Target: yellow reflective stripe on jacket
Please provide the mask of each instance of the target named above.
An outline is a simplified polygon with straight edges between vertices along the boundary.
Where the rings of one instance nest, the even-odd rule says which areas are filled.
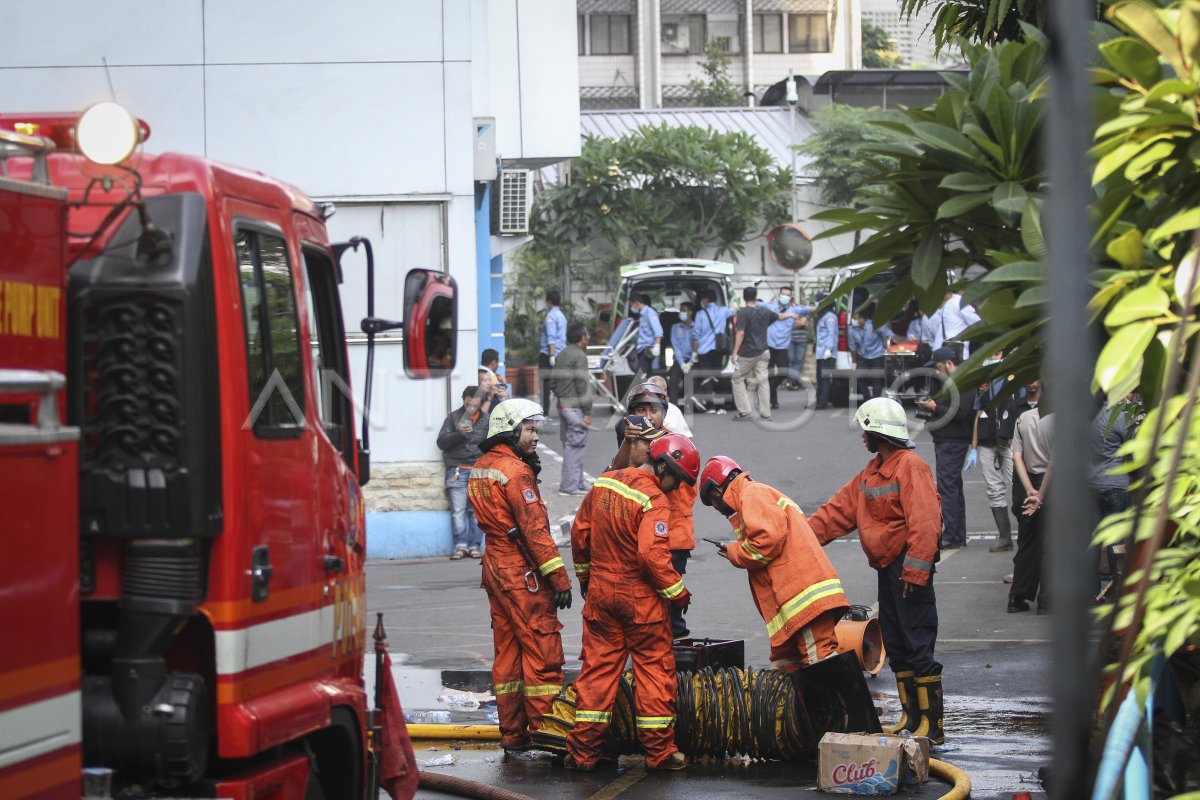
[[[556,556],[545,562],[538,567],[538,571],[543,575],[548,575],[553,571],[559,569],[566,569],[562,557]]]
[[[552,695],[557,695],[562,689],[561,683],[555,685],[528,685],[524,687],[523,694],[527,697],[534,697]]]
[[[586,574],[590,572],[590,562],[579,563],[577,562],[574,566],[575,571],[577,575],[582,575]]]
[[[522,691],[524,685],[523,681],[517,680],[519,681],[514,681],[497,684],[494,687],[494,694],[498,695],[503,694],[514,693]]]
[[[636,716],[636,727],[646,729],[663,729],[672,727],[675,721],[675,716]]]
[[[684,587],[682,579],[681,580],[670,586],[664,589],[660,589],[656,590],[657,594],[666,599],[672,599],[682,594]]]
[[[608,489],[622,496],[639,503],[643,511],[649,511],[652,507],[651,501],[647,495],[611,478],[601,477],[594,482],[594,486]]]
[[[606,723],[611,722],[612,712],[587,710],[577,710],[575,716],[575,723]]]
[[[801,511],[803,513],[798,505],[788,497],[780,497],[777,501],[777,505],[785,509],[789,506],[796,508],[797,511]]]
[[[490,468],[472,468],[469,475],[469,480],[476,479],[481,479],[494,480],[502,485],[506,485],[509,479],[502,471]]]
[[[829,579],[817,583],[809,587],[804,591],[785,602],[775,616],[767,622],[766,627],[769,635],[773,635],[783,627],[788,620],[800,613],[813,604],[834,594],[843,593],[843,587],[838,579]]]
[[[751,559],[764,564],[768,564],[771,560],[770,558],[764,556],[755,549],[750,543],[748,539],[744,539],[740,544],[742,548]]]

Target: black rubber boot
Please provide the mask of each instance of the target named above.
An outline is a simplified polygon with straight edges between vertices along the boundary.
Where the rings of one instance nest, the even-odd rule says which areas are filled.
[[[941,675],[932,675],[915,678],[919,711],[921,718],[917,729],[913,731],[914,735],[927,737],[934,745],[941,745],[946,741],[943,726],[943,696]]]
[[[902,714],[900,720],[894,725],[885,727],[883,732],[893,734],[905,730],[911,731],[919,724],[920,716],[917,701],[917,694],[914,671],[908,670],[895,673],[900,702],[902,707]]]
[[[994,507],[991,509],[998,528],[999,536],[999,541],[997,545],[988,550],[993,553],[1000,552],[1011,551],[1013,547],[1011,532],[1011,524],[1008,509],[1005,507]]]

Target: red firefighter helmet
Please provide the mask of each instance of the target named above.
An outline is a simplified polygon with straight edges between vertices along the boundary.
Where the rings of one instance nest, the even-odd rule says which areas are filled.
[[[668,402],[668,398],[666,393],[661,387],[654,383],[647,382],[640,384],[634,388],[627,406],[631,411],[636,405],[647,403],[657,403],[665,412]]]
[[[651,442],[649,450],[650,459],[655,462],[663,462],[676,477],[690,485],[695,485],[699,473],[700,459],[698,452],[691,440],[680,434],[670,433]]]
[[[708,496],[710,488],[723,489],[729,481],[743,470],[734,460],[726,456],[716,456],[709,459],[705,464],[699,479],[700,483],[699,495],[702,502],[706,505],[712,506]]]

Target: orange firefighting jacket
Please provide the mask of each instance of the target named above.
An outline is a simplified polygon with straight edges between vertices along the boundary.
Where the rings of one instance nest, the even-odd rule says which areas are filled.
[[[871,566],[877,569],[886,568],[904,553],[902,580],[917,585],[928,585],[937,554],[942,524],[940,501],[931,469],[915,452],[898,449],[885,462],[879,454],[856,476],[815,512],[809,520],[809,524],[822,546],[858,527],[863,549]]]
[[[738,542],[727,550],[729,561],[737,567],[746,569],[756,605],[765,622],[771,644],[780,645],[822,613],[849,606],[837,573],[815,537],[797,504],[769,485],[753,481],[746,472],[735,477],[725,491],[724,500],[736,513],[729,518]]]
[[[614,606],[614,598],[626,598],[630,601],[626,623],[648,623],[666,620],[665,601],[678,597],[685,591],[682,578],[671,565],[668,526],[668,503],[657,478],[644,470],[632,467],[607,472],[597,479],[577,512],[572,531],[572,550],[576,573],[586,594],[584,619],[594,619],[589,609],[596,605]]]
[[[471,469],[468,484],[468,496],[480,527],[487,537],[482,566],[485,572],[491,572],[503,589],[525,588],[524,574],[534,567],[538,573],[548,579],[554,592],[563,591],[571,587],[564,563],[550,534],[546,507],[540,496],[533,470],[508,445],[498,445],[482,455]],[[514,526],[518,528],[536,563],[530,566],[507,533]]]
[[[668,542],[670,550],[693,550],[695,545],[693,517],[695,501],[698,493],[698,487],[681,482],[678,488],[666,495],[669,508],[669,531]]]

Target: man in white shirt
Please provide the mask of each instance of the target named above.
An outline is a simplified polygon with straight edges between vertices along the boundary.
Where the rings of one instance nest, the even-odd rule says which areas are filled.
[[[980,321],[980,317],[972,305],[962,303],[962,292],[951,292],[940,310],[941,314],[941,327],[945,339],[955,339],[971,326]],[[964,361],[969,355],[969,345],[964,344],[963,355]]]

